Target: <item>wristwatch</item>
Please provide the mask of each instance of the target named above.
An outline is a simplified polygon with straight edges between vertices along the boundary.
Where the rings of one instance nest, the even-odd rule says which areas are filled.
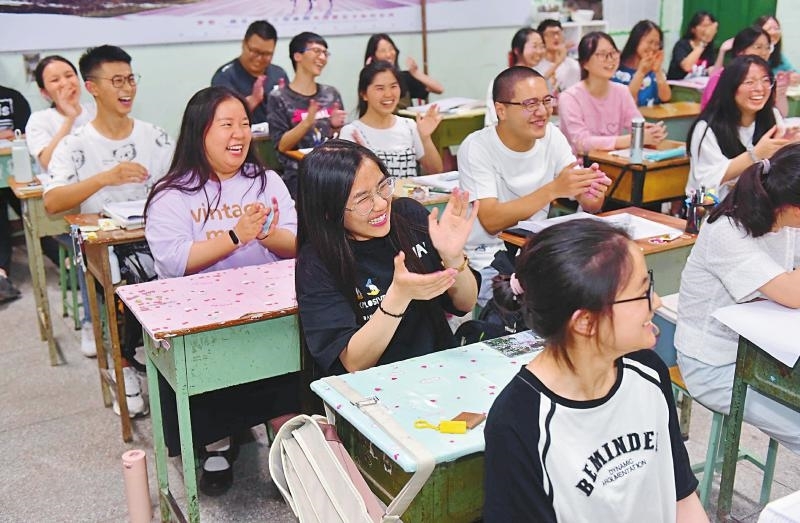
[[[460,266],[458,267],[452,267],[453,268],[457,270],[457,272],[461,272],[465,270],[469,264],[469,260],[468,256],[464,253],[463,256],[463,260]],[[445,265],[444,261],[442,261],[442,265],[445,269],[450,268],[452,268]]]
[[[746,150],[752,161],[754,163],[761,161],[761,159],[757,157],[757,156],[754,151],[754,147],[751,143],[747,145]]]
[[[234,245],[237,246],[240,244],[240,241],[233,229],[231,229],[227,231]]]

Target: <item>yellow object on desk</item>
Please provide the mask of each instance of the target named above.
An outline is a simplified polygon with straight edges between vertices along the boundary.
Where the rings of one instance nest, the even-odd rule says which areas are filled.
[[[434,425],[424,420],[416,420],[413,426],[418,429],[433,429],[439,432],[449,434],[465,434],[467,431],[467,425],[466,421],[443,420],[439,425]]]

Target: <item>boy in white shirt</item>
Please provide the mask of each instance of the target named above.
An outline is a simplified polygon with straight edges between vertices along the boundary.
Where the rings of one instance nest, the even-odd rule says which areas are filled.
[[[493,87],[493,100],[498,119],[497,127],[487,127],[473,133],[465,139],[458,151],[458,164],[461,188],[469,193],[471,200],[481,200],[478,217],[466,246],[471,266],[482,273],[482,282],[477,303],[484,305],[491,295],[491,279],[497,272],[491,265],[496,252],[505,249],[497,234],[522,220],[547,218],[550,202],[558,198],[574,198],[587,212],[598,212],[602,206],[607,188],[611,181],[595,164],[589,168],[578,168],[569,144],[560,130],[548,122],[555,102],[543,77],[530,67],[514,66],[496,76]]]
[[[79,68],[87,90],[95,99],[97,113],[95,119],[61,140],[53,153],[49,167],[52,180],[44,187],[44,206],[49,213],[63,212],[80,205],[81,213],[97,213],[109,202],[145,199],[153,183],[168,172],[175,144],[163,129],[129,116],[136,93],[138,76],[132,72],[130,56],[119,47],[104,45],[89,49],[80,57]],[[128,366],[133,354],[123,353],[123,368],[129,415],[145,414],[147,410],[134,369]],[[119,407],[115,402],[115,412],[119,413]]]

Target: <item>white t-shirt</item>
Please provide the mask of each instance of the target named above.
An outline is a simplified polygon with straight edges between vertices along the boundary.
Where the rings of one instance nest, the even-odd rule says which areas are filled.
[[[56,187],[64,186],[84,180],[109,169],[124,161],[139,163],[147,169],[149,177],[146,183],[135,183],[104,187],[81,203],[81,213],[99,213],[106,203],[114,201],[132,201],[146,198],[152,185],[167,172],[171,161],[175,143],[164,130],[152,124],[135,119],[133,129],[127,138],[120,140],[111,140],[99,134],[91,123],[84,126],[64,138],[57,146],[51,159],[49,170],[52,179],[44,188],[45,193]]]
[[[391,128],[379,129],[368,126],[358,119],[344,126],[340,132],[340,138],[355,142],[352,131],[357,130],[366,146],[376,154],[385,164],[392,176],[400,177],[417,176],[417,161],[424,156],[424,148],[415,121],[411,119],[394,116],[394,122]]]
[[[458,152],[458,163],[460,187],[469,193],[471,201],[487,198],[497,198],[500,203],[515,200],[540,188],[551,181],[568,165],[576,160],[566,139],[558,128],[549,122],[544,137],[537,140],[532,148],[525,152],[512,151],[502,143],[493,125],[470,134],[461,145]],[[489,234],[477,219],[465,247],[472,267],[479,270],[490,265],[496,252],[504,248],[503,243],[497,236]],[[550,205],[531,214],[530,220],[546,220]]]
[[[710,365],[720,366],[735,363],[739,335],[712,317],[713,312],[722,307],[752,300],[760,295],[758,289],[777,276],[800,266],[800,229],[786,227],[754,239],[724,216],[703,225],[681,276],[675,346],[683,354]]]
[[[32,113],[25,128],[27,146],[32,157],[34,157],[38,164],[39,156],[43,149],[48,146],[63,124],[65,117],[54,108],[49,108]],[[71,132],[88,123],[94,119],[96,115],[96,107],[94,103],[81,104],[82,111],[76,118],[71,129]]]
[[[690,144],[690,173],[686,187],[687,195],[690,189],[699,190],[703,185],[708,190],[715,189],[721,201],[737,181],[738,177],[724,184],[720,183],[732,159],[725,156],[721,150],[714,132],[708,126],[706,121],[699,120],[692,133]],[[755,122],[749,126],[739,126],[738,133],[740,142],[746,147],[752,143],[755,127]]]
[[[581,69],[578,61],[570,57],[566,57],[556,70],[555,74],[556,78],[556,87],[558,91],[563,91],[576,84],[581,80]],[[537,65],[536,69],[544,74],[551,69],[553,63],[546,59],[542,59]]]

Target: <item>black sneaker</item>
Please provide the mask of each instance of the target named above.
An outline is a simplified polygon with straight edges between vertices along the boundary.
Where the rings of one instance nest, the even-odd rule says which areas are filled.
[[[0,303],[10,302],[17,299],[21,297],[21,293],[11,282],[6,276],[0,276]]]

